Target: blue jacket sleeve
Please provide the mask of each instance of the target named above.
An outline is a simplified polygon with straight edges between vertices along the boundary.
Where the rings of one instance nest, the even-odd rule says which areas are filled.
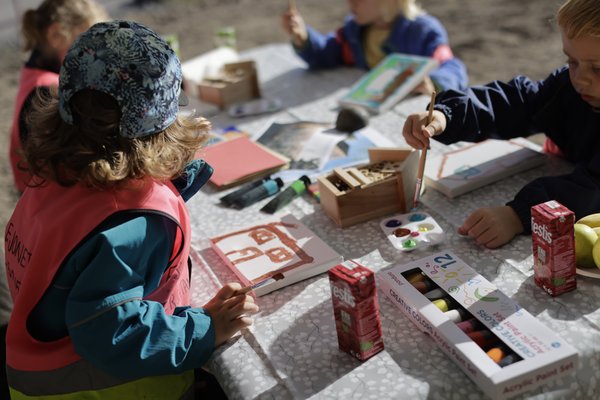
[[[307,25],[307,30],[308,36],[307,41],[301,49],[296,49],[296,53],[307,63],[310,69],[332,68],[343,65],[341,44],[338,41],[336,32],[331,32],[327,34],[323,34],[315,30],[311,27]]]
[[[506,83],[495,81],[483,86],[474,86],[464,91],[452,90],[446,91],[439,94],[434,108],[444,113],[447,120],[447,126],[444,132],[434,139],[446,144],[462,141],[478,142],[488,138],[507,139],[529,135],[536,132],[536,127],[533,121],[534,112],[540,102],[539,93],[548,82],[535,82],[524,76],[519,76]]]
[[[171,252],[171,246],[166,245],[172,241],[170,231],[174,229],[174,225],[166,225],[165,217],[154,215],[143,215],[105,230],[86,241],[67,261],[78,273],[66,300],[65,319],[69,334],[78,353],[97,367],[117,376],[128,377],[138,377],[161,374],[170,374],[199,367],[205,363],[213,350],[215,337],[211,319],[203,310],[182,305],[171,315],[166,314],[162,305],[156,302],[143,300],[144,296],[150,293],[158,286]]]
[[[430,15],[425,15],[418,17],[415,21],[403,22],[406,26],[406,30],[399,28],[392,33],[391,40],[396,42],[407,41],[402,47],[406,46],[409,50],[402,48],[397,49],[400,52],[408,52],[413,54],[436,58],[440,62],[440,66],[431,72],[430,76],[438,90],[447,90],[451,89],[462,90],[466,88],[468,83],[468,79],[466,67],[462,61],[452,55],[446,30],[439,20]],[[398,39],[394,35],[399,35]]]
[[[438,91],[453,89],[462,90],[466,88],[468,83],[467,71],[463,62],[457,58],[452,58],[441,63],[439,67],[430,73],[430,77]]]
[[[531,207],[550,200],[556,200],[574,212],[577,219],[596,212],[600,212],[600,176],[589,169],[578,164],[572,173],[560,176],[541,177],[525,185],[507,205],[513,208],[519,217],[524,227],[524,233],[531,233]]]

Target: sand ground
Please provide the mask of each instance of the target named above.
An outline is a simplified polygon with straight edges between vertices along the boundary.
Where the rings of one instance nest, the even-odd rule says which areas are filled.
[[[560,4],[560,0],[444,0],[423,0],[419,3],[430,13],[439,18],[447,28],[454,53],[466,63],[472,84],[480,84],[495,79],[508,79],[520,73],[539,80],[564,61],[558,31],[552,17]],[[284,0],[159,0],[138,6],[131,3],[113,10],[111,16],[137,20],[144,23],[163,34],[176,33],[180,39],[181,57],[184,60],[213,48],[213,34],[218,27],[231,26],[236,28],[238,49],[242,50],[268,43],[287,41],[286,37],[280,27],[279,16],[288,3]],[[7,156],[9,132],[12,120],[13,104],[17,87],[19,69],[25,57],[16,40],[8,40],[0,44],[0,133],[0,147],[5,150],[0,152],[0,227],[4,227],[18,197],[12,184]],[[340,24],[347,11],[347,2],[339,0],[297,0],[297,5],[308,23],[323,31],[334,29]]]

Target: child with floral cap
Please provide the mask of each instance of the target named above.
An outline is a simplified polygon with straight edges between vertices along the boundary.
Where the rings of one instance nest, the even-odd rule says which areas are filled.
[[[13,399],[48,398],[183,398],[193,395],[194,370],[205,363],[215,347],[252,322],[249,316],[259,310],[250,296],[235,293],[240,284],[228,283],[202,308],[190,307],[189,277],[190,223],[185,203],[209,178],[213,169],[193,157],[206,138],[209,124],[205,119],[179,116],[182,77],[179,60],[165,41],[148,28],[128,20],[97,23],[79,37],[67,53],[60,71],[59,92],[34,99],[29,137],[24,148],[26,163],[34,178],[21,197],[5,230],[6,270],[14,306],[7,334],[7,376]]]

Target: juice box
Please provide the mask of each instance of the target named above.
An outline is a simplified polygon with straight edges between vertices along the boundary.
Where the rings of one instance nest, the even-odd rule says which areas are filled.
[[[576,288],[576,268],[575,253],[574,230],[575,216],[573,212],[558,202],[553,200],[531,207],[531,221],[534,267],[534,281],[551,296],[557,296]]]
[[[379,305],[377,299],[374,272],[350,259],[330,269],[328,274],[331,288],[335,321],[339,347],[343,351],[347,352],[361,361],[365,361],[383,349],[382,331],[379,313]]]

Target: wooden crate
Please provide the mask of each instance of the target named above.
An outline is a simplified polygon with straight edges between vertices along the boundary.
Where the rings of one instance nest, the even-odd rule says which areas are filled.
[[[337,225],[343,228],[378,217],[398,212],[408,212],[412,207],[416,184],[419,152],[408,148],[377,148],[369,150],[369,163],[352,168],[336,169],[330,174],[318,178],[320,195],[320,203],[324,210]]]
[[[225,64],[220,74],[213,77],[205,77],[198,87],[199,98],[208,103],[214,104],[223,109],[235,103],[247,101],[261,96],[256,69],[254,61],[244,61],[234,63]]]

